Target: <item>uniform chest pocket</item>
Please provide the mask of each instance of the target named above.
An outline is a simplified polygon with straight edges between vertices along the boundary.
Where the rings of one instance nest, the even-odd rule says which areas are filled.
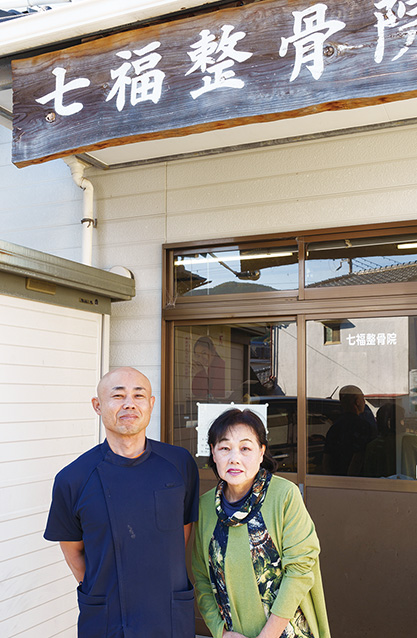
[[[159,530],[166,531],[177,529],[179,527],[183,526],[184,510],[184,486],[171,487],[161,490],[154,490],[155,503],[156,523]]]

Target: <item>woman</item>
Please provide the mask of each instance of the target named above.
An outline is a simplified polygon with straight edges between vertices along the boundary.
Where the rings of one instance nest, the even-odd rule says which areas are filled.
[[[220,480],[217,486],[200,498],[200,511],[193,554],[193,568],[200,611],[214,638],[330,638],[318,560],[319,545],[313,524],[306,510],[297,486],[285,479],[272,475],[276,464],[267,449],[266,433],[261,419],[249,410],[231,409],[220,415],[211,426],[208,436],[211,453],[209,462]]]

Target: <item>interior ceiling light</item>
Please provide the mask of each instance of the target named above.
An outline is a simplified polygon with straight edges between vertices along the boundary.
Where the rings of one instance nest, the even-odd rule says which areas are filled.
[[[175,266],[202,263],[211,263],[226,262],[273,258],[282,257],[288,257],[293,256],[294,252],[288,251],[284,251],[282,252],[254,254],[234,255],[229,256],[225,255],[220,257],[214,256],[185,258],[181,260],[176,260],[174,263]]]
[[[405,243],[401,244],[397,244],[397,249],[405,249],[403,250],[412,249],[417,249],[417,243]]]

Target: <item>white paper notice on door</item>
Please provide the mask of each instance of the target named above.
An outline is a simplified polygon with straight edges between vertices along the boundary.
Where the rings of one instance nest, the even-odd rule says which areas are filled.
[[[249,409],[260,417],[264,425],[267,432],[267,411],[268,403],[258,404],[238,404],[232,403],[228,404],[202,403],[197,403],[198,411],[198,423],[196,427],[198,436],[196,457],[204,456],[207,457],[210,455],[210,451],[207,439],[209,429],[211,425],[218,416],[224,412],[231,409],[236,408],[240,410],[245,410]]]

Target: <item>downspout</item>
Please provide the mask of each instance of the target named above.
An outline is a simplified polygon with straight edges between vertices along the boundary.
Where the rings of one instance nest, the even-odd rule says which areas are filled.
[[[83,215],[81,222],[83,227],[82,236],[82,263],[86,265],[92,265],[93,230],[96,226],[96,221],[93,214],[94,196],[94,189],[92,183],[84,177],[84,172],[88,165],[73,156],[64,158],[65,163],[69,166],[73,180],[77,186],[83,189]]]

